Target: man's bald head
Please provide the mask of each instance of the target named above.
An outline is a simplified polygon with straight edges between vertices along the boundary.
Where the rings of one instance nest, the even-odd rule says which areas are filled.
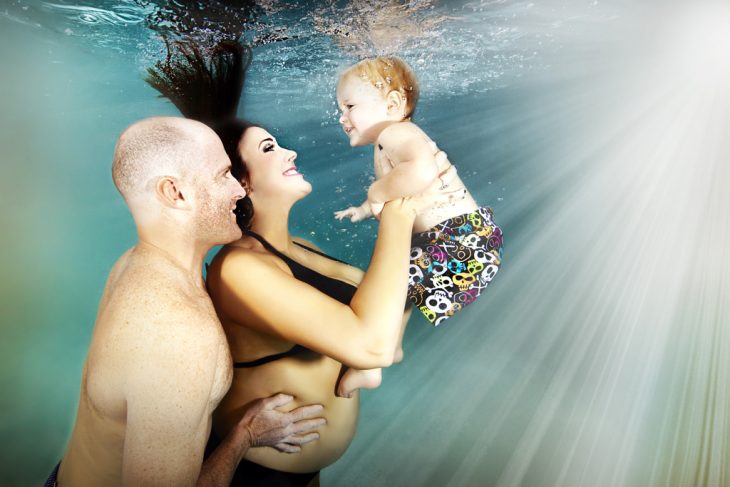
[[[112,176],[115,185],[127,202],[146,193],[152,194],[156,180],[160,177],[165,176],[184,178],[190,169],[205,151],[205,138],[206,132],[214,133],[202,123],[186,119],[171,117],[156,117],[142,120],[131,125],[119,137],[115,150],[112,168]]]
[[[227,243],[241,236],[234,212],[236,201],[245,196],[245,192],[230,172],[231,163],[220,140],[213,130],[202,123],[187,119],[170,117],[157,117],[143,120],[128,127],[119,138],[115,151],[112,170],[114,183],[126,201],[134,219],[141,239],[153,240],[174,235],[177,241],[194,241],[212,245]]]

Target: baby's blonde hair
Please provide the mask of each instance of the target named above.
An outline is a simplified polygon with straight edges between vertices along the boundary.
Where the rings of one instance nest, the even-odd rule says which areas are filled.
[[[345,70],[340,77],[340,82],[352,76],[356,77],[364,81],[369,82],[385,96],[393,90],[400,92],[406,101],[405,118],[410,119],[415,110],[419,95],[419,87],[417,78],[410,66],[398,57],[383,56],[363,60]]]

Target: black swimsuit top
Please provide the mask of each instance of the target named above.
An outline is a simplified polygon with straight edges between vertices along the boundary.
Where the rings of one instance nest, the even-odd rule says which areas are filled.
[[[334,299],[344,304],[349,304],[358,287],[324,275],[300,264],[282,253],[276,249],[260,235],[248,230],[246,234],[256,239],[270,252],[281,259],[287,264],[295,278],[312,286]],[[265,364],[283,358],[309,351],[306,347],[297,344],[288,351],[267,356],[248,362],[234,362],[233,367],[238,368],[247,368]],[[301,247],[327,258],[341,263],[345,262],[298,243],[293,242]]]

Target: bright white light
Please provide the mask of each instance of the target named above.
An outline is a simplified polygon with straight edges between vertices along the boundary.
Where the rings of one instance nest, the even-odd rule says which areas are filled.
[[[727,82],[730,77],[730,5],[718,2],[704,5],[700,4],[679,12],[667,33],[670,49],[666,51],[673,66],[673,71],[678,71],[693,81],[706,85],[712,85]]]

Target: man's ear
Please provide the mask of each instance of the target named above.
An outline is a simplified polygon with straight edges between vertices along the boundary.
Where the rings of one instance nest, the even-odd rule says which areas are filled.
[[[405,114],[406,106],[406,100],[402,93],[396,90],[392,90],[387,94],[386,99],[387,107],[389,115],[390,114],[403,116]]]
[[[163,176],[158,181],[156,185],[156,193],[166,206],[173,208],[183,208],[187,207],[188,203],[182,192],[178,181],[174,177],[168,176]]]

